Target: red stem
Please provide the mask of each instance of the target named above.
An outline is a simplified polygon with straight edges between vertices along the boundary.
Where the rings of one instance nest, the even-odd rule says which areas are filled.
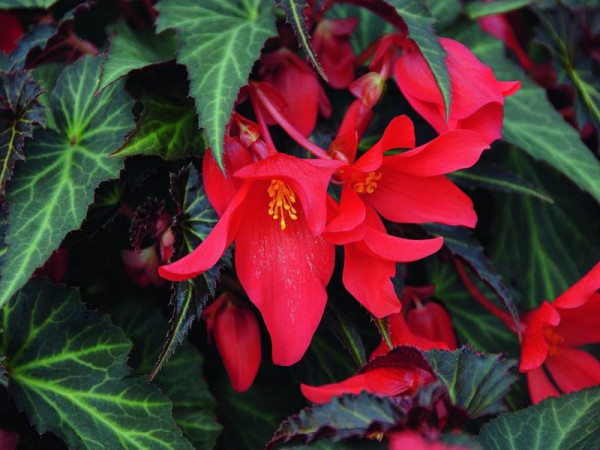
[[[267,151],[269,155],[273,155],[278,153],[274,144],[267,124],[259,104],[259,100],[257,99],[255,89],[249,84],[249,93],[254,112],[263,137],[267,147]]]
[[[464,266],[457,258],[453,258],[457,272],[468,291],[477,301],[484,308],[502,321],[510,330],[516,334],[519,334],[517,327],[511,315],[499,308],[484,295],[473,282],[469,276]],[[522,324],[518,324],[521,331],[523,328]]]

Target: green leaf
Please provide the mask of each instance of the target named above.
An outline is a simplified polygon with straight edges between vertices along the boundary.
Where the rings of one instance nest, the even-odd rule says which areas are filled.
[[[49,39],[55,35],[57,30],[55,26],[45,22],[43,22],[38,24],[25,33],[18,41],[17,46],[11,53],[9,57],[12,68],[21,69],[25,67],[26,60],[29,52],[36,48],[44,49]]]
[[[378,38],[384,34],[394,32],[394,27],[373,12],[363,7],[347,4],[337,3],[331,8],[330,12],[334,18],[341,18],[356,17],[360,20],[350,38],[355,52],[357,55],[361,53],[372,43]]]
[[[315,69],[324,80],[328,82],[328,79],[318,60],[317,56],[312,46],[311,41],[310,34],[306,24],[306,18],[303,11],[307,6],[306,0],[278,0],[284,11],[286,20],[291,26],[298,40],[300,46]]]
[[[528,6],[537,1],[535,0],[496,0],[492,2],[478,1],[468,3],[465,7],[465,11],[471,19],[476,19],[484,16],[496,14],[502,14]]]
[[[466,289],[451,264],[441,263],[438,259],[434,259],[428,265],[429,280],[435,287],[435,298],[441,301],[450,313],[453,325],[457,333],[459,341],[474,346],[477,350],[491,353],[498,352],[518,354],[520,347],[516,337],[502,321],[480,306]],[[484,294],[493,295],[490,289],[481,283],[477,283]]]
[[[192,449],[191,445],[182,436],[171,415],[171,402],[141,377],[132,377],[126,363],[131,344],[120,329],[111,325],[108,316],[87,312],[78,298],[77,290],[53,285],[42,279],[34,279],[20,290],[14,301],[4,307],[1,316],[3,328],[1,351],[6,357],[5,365],[9,380],[9,394],[20,409],[24,410],[40,434],[51,430],[60,435],[71,448],[100,449],[111,448],[144,449]]]
[[[405,419],[410,406],[410,402],[377,396],[364,392],[359,395],[343,395],[339,397],[335,397],[328,403],[303,409],[300,413],[285,420],[280,426],[266,448],[272,448],[275,444],[294,442],[309,444],[324,434],[333,435],[333,441],[354,437],[362,437],[369,433],[380,431],[386,431]]]
[[[405,22],[408,28],[408,37],[414,40],[421,51],[432,72],[443,97],[446,109],[446,117],[449,116],[451,101],[451,91],[450,80],[447,67],[445,62],[446,54],[440,44],[437,36],[434,31],[433,26],[435,19],[428,9],[426,2],[419,0],[388,0],[388,3],[392,5]]]
[[[0,9],[23,8],[40,8],[47,9],[54,5],[59,0],[0,0]]]
[[[152,380],[173,353],[175,349],[183,340],[196,318],[201,316],[204,307],[210,297],[214,296],[216,286],[221,270],[231,262],[231,252],[227,251],[215,266],[196,278],[183,282],[174,285],[171,301],[173,312],[166,341],[155,366],[150,375]],[[171,193],[178,208],[177,222],[183,241],[178,253],[180,257],[193,251],[208,235],[218,220],[218,216],[210,204],[207,197],[198,171],[190,164],[183,169],[177,174],[171,176]]]
[[[34,127],[45,126],[44,108],[38,100],[43,91],[39,84],[31,77],[31,73],[27,71],[17,71],[15,72],[0,72],[0,199],[4,196],[6,184],[12,177],[15,161],[25,159],[24,151],[25,138],[32,138]]]
[[[104,64],[101,80],[98,89],[101,90],[110,84],[134,70],[138,70],[151,65],[165,62],[175,58],[176,42],[174,33],[168,31],[157,35],[151,31],[134,31],[124,22],[120,22],[108,28],[108,33],[111,37],[111,46]]]
[[[213,449],[222,427],[216,421],[215,412],[216,404],[202,376],[203,357],[190,343],[184,342],[153,382],[173,403],[173,417],[185,435],[197,449]],[[152,369],[157,357],[168,326],[160,311],[147,308],[146,301],[134,301],[127,299],[112,315],[117,325],[121,327],[133,344],[130,363],[138,373],[147,373]]]
[[[163,31],[169,28],[175,29],[180,40],[177,53],[179,63],[186,65],[190,79],[190,91],[196,102],[200,125],[206,132],[209,144],[217,162],[222,166],[224,146],[225,125],[229,122],[232,110],[240,88],[247,83],[251,68],[257,58],[266,39],[276,35],[272,2],[264,0],[235,0],[224,2],[220,0],[183,0],[176,2],[161,0],[156,5],[159,15],[157,22],[157,31]]]
[[[498,355],[487,355],[477,354],[474,350],[464,347],[454,351],[432,350],[425,353],[435,373],[448,389],[448,394],[453,405],[463,408],[472,418],[476,418],[497,413],[504,410],[502,400],[511,386],[516,380],[516,376],[508,373],[518,363],[514,360],[507,360]]]
[[[595,387],[557,398],[550,398],[536,405],[517,412],[503,414],[485,425],[481,431],[480,438],[486,449],[495,450],[514,449],[543,450],[581,450],[597,448],[600,438],[600,387]]]
[[[531,196],[546,202],[553,203],[553,199],[534,185],[526,181],[518,175],[499,166],[480,162],[470,169],[458,171],[448,175],[452,180],[461,186],[471,188],[482,188],[490,190],[526,195]]]
[[[549,164],[565,175],[578,186],[589,193],[600,203],[600,163],[581,141],[576,130],[567,124],[546,98],[546,92],[526,76],[521,69],[505,57],[503,43],[482,32],[476,25],[463,25],[454,36],[469,47],[481,61],[490,66],[499,80],[519,80],[523,83],[519,91],[505,100],[503,140],[518,147],[533,157]]]
[[[600,212],[598,206],[588,197],[569,184],[550,169],[537,165],[525,155],[513,150],[508,156],[504,165],[550,194],[556,200],[553,205],[528,196],[502,196],[492,224],[493,239],[490,254],[496,265],[508,281],[516,286],[521,295],[522,309],[532,309],[545,300],[551,301],[587,272],[597,262],[600,245]]]
[[[443,236],[445,245],[453,255],[458,257],[466,262],[479,278],[489,286],[500,300],[514,321],[516,329],[519,329],[519,316],[512,293],[507,287],[504,282],[501,275],[490,260],[486,255],[482,246],[472,235],[471,231],[462,227],[456,227],[437,224],[426,224],[425,229],[430,233]]]
[[[444,28],[451,24],[457,18],[461,11],[462,7],[460,0],[427,0],[430,9],[437,22],[438,29]]]
[[[28,148],[28,160],[17,166],[6,196],[8,207],[8,228],[5,239],[8,249],[1,269],[0,292],[0,306],[5,304],[27,281],[37,267],[41,266],[59,245],[66,234],[80,226],[93,199],[94,190],[102,180],[118,177],[122,164],[122,160],[107,156],[121,145],[126,135],[134,127],[131,112],[133,102],[125,93],[121,84],[115,84],[98,95],[94,95],[98,81],[100,66],[100,59],[87,56],[65,69],[59,77],[50,100],[50,106],[58,129],[36,133]]]

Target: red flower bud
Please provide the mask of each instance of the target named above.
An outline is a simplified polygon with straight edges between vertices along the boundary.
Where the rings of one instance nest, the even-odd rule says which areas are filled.
[[[418,305],[416,308],[409,311],[406,318],[410,331],[415,334],[426,338],[432,341],[445,342],[450,350],[457,349],[457,344],[456,339],[449,314],[444,309],[444,308],[436,303],[430,302],[423,305]]]
[[[20,39],[23,34],[23,30],[19,21],[15,14],[8,12],[0,12],[0,29],[3,31],[0,34],[0,52],[11,53],[16,47],[18,39]]]
[[[226,292],[204,311],[203,316],[207,324],[208,332],[212,333],[219,353],[229,376],[233,389],[239,392],[244,392],[251,386],[256,376],[261,360],[261,346],[259,326],[255,315],[249,308]]]
[[[338,89],[342,89],[348,86],[352,80],[354,75],[354,64],[355,56],[349,38],[358,22],[358,18],[348,18],[346,19],[324,19],[317,25],[313,34],[313,46],[328,78],[331,86]]]

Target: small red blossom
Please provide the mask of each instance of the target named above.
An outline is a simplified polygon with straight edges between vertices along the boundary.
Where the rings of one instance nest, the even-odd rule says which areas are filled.
[[[598,263],[591,271],[551,303],[545,301],[537,308],[524,317],[526,328],[523,337],[520,371],[527,373],[528,385],[533,403],[538,403],[548,397],[569,393],[600,384],[600,362],[586,351],[576,348],[582,345],[600,342],[600,263]]]
[[[478,19],[478,22],[483,31],[503,41],[506,46],[515,53],[520,63],[525,70],[530,70],[535,66],[520,44],[511,25],[506,16],[498,14],[492,14]]]
[[[205,309],[202,315],[207,324],[207,332],[213,336],[218,350],[229,377],[233,389],[240,393],[249,389],[255,378],[261,362],[261,343],[259,326],[256,316],[248,307],[228,293],[223,293],[215,302]]]
[[[520,87],[520,81],[498,81],[490,68],[479,61],[467,47],[453,39],[441,38],[440,43],[447,53],[446,62],[450,76],[452,97],[449,118],[445,114],[445,105],[440,90],[430,69],[420,50],[410,41],[405,41],[403,54],[396,62],[394,68],[395,79],[401,91],[413,108],[440,134],[450,130],[464,129],[478,131],[488,144],[501,137],[504,98],[515,93]]]
[[[390,433],[388,434],[389,444],[388,449],[391,450],[467,450],[467,447],[447,445],[439,441],[427,441],[419,432],[411,430],[402,430],[404,431]]]
[[[0,28],[2,31],[0,34],[0,52],[10,53],[17,47],[17,41],[23,36],[23,30],[17,16],[13,13],[4,11],[0,11]]]
[[[331,86],[338,89],[346,88],[350,83],[354,76],[354,67],[355,55],[349,38],[358,23],[358,18],[348,18],[346,19],[323,19],[317,25],[312,36],[312,44]]]
[[[274,87],[279,94],[284,103],[280,105],[280,112],[302,135],[309,136],[314,129],[319,111],[327,118],[331,113],[331,106],[323,88],[319,82],[316,74],[308,64],[289,49],[283,47],[271,53],[264,54],[261,59],[261,79]],[[267,113],[267,124],[277,123]]]
[[[225,151],[226,176],[220,171],[210,152],[205,153],[203,176],[208,199],[221,217],[209,235],[192,253],[172,264],[160,267],[159,272],[162,277],[174,281],[181,281],[197,276],[212,267],[231,243],[235,241],[235,264],[238,277],[248,296],[261,313],[272,340],[273,361],[280,365],[292,365],[302,357],[309,344],[323,313],[327,298],[325,288],[333,272],[334,247],[320,236],[325,226],[327,210],[326,198],[329,179],[341,163],[333,161],[304,160],[285,154],[273,154],[256,162],[248,150],[238,142],[234,144],[230,142],[227,147],[235,151]]]

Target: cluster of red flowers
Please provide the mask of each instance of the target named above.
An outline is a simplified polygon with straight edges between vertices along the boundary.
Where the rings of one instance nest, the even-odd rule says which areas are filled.
[[[313,42],[332,89],[348,89],[356,98],[346,111],[337,134],[326,150],[307,138],[314,130],[318,115],[330,116],[332,107],[315,71],[291,49],[283,47],[262,56],[258,80],[251,81],[240,98],[249,100],[255,113],[255,122],[234,112],[226,136],[223,173],[210,152],[204,156],[203,175],[207,196],[220,218],[210,235],[194,252],[175,262],[158,268],[161,277],[178,282],[194,277],[213,267],[231,243],[235,242],[235,267],[240,281],[252,303],[259,309],[271,337],[273,363],[290,366],[302,358],[322,317],[327,299],[326,287],[332,275],[336,245],[344,248],[343,283],[347,290],[377,319],[399,314],[402,305],[391,284],[398,264],[419,260],[440,250],[443,238],[414,240],[388,235],[382,218],[392,222],[416,224],[433,222],[474,227],[477,219],[471,200],[445,176],[450,172],[472,166],[501,132],[504,98],[517,90],[520,82],[502,82],[463,45],[450,39],[439,40],[446,51],[453,96],[449,117],[445,117],[443,98],[428,65],[418,48],[404,33],[384,35],[356,58],[348,39],[357,23],[355,19],[335,20],[323,19],[314,27]],[[358,143],[373,118],[372,109],[382,95],[385,82],[392,76],[411,105],[439,134],[438,138],[417,147],[412,121],[403,114],[391,120],[380,140],[359,156]],[[257,335],[246,311],[229,299],[207,313],[216,335],[220,315]],[[302,158],[278,151],[274,144],[268,126],[277,124],[294,140],[315,157]],[[242,381],[239,374],[231,377],[237,389],[248,388],[258,368],[253,364]],[[369,60],[369,72],[353,81],[355,64]],[[442,348],[455,348],[453,338]],[[259,337],[251,339],[259,353]],[[229,354],[225,360],[237,360]],[[228,367],[230,375],[236,370]]]

